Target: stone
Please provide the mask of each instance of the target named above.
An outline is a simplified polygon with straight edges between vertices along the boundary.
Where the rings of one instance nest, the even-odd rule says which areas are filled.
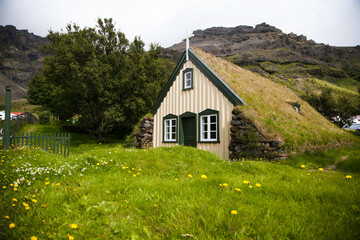
[[[231,120],[230,124],[233,126],[240,126],[241,125],[241,121],[237,120]]]
[[[247,118],[243,115],[239,109],[235,108],[233,111],[232,121],[231,119],[230,135],[231,139],[228,148],[230,152],[230,159],[234,160],[239,159],[242,157],[274,159],[275,158],[283,157],[287,153],[283,147],[283,142],[275,140],[271,140],[265,139],[264,135],[256,127],[251,120]]]

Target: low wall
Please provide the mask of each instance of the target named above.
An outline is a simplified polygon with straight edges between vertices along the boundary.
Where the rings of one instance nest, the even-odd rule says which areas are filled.
[[[231,130],[231,139],[229,147],[230,153],[230,159],[235,160],[242,158],[249,158],[280,159],[286,158],[287,154],[283,146],[283,142],[275,140],[267,139],[263,135],[252,122],[250,119],[246,118],[240,110],[234,109],[232,113],[233,114],[232,118],[230,132]]]
[[[136,147],[142,149],[147,149],[152,147],[153,145],[153,129],[154,121],[153,117],[152,117],[146,116],[148,117],[143,118],[140,124],[139,129],[140,127],[140,132],[137,134],[135,134],[136,142]]]

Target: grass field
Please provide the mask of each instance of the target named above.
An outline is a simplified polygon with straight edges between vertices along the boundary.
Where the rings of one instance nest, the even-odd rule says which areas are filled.
[[[85,144],[72,144],[70,157],[66,158],[39,150],[26,148],[6,150],[0,150],[1,165],[0,180],[0,239],[30,239],[34,236],[39,239],[356,239],[360,238],[360,203],[359,182],[360,148],[356,147],[301,155],[282,162],[248,161],[228,162],[211,153],[187,147],[160,148],[145,150],[125,148],[120,144],[100,145],[90,138],[86,143],[86,137],[78,135],[79,142],[82,138]],[[339,164],[343,171],[322,171],[318,170],[332,164]]]

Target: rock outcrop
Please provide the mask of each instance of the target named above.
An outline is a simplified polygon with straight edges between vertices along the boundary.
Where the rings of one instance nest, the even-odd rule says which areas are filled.
[[[17,30],[14,26],[9,25],[5,26],[0,26],[0,86],[10,85],[12,88],[12,99],[14,100],[22,98],[25,96],[28,83],[32,77],[39,73],[43,65],[42,60],[45,55],[40,52],[40,47],[48,43],[47,39],[30,33],[26,30]],[[4,89],[0,87],[0,95],[4,95]]]
[[[276,28],[265,23],[254,26],[239,26],[230,28],[222,27],[216,27],[194,31],[194,37],[190,38],[191,45],[199,48],[213,55],[223,57],[242,67],[248,67],[249,70],[265,74],[279,74],[289,77],[289,70],[293,73],[304,76],[311,76],[326,80],[328,79],[336,81],[336,79],[347,77],[352,77],[360,82],[360,46],[348,47],[335,47],[320,43],[316,43],[312,40],[308,40],[306,36],[291,33],[287,34]],[[291,63],[295,65],[285,68],[279,68],[277,72],[269,71],[261,66],[263,62],[268,63],[276,64],[280,67]],[[169,50],[177,50],[183,52],[185,48],[185,42],[181,42],[170,47]],[[303,68],[298,68],[294,63],[298,63]],[[313,68],[317,71],[309,71],[309,68]],[[334,67],[336,71],[335,76],[333,73]]]

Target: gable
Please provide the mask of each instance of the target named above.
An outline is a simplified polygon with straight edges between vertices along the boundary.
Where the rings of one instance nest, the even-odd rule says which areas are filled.
[[[221,78],[199,57],[196,54],[192,49],[189,49],[189,60],[209,79],[216,87],[234,106],[239,105],[247,105]],[[155,114],[166,96],[169,90],[173,84],[175,80],[186,61],[186,54],[185,51],[178,63],[169,80],[160,94],[151,112]]]

